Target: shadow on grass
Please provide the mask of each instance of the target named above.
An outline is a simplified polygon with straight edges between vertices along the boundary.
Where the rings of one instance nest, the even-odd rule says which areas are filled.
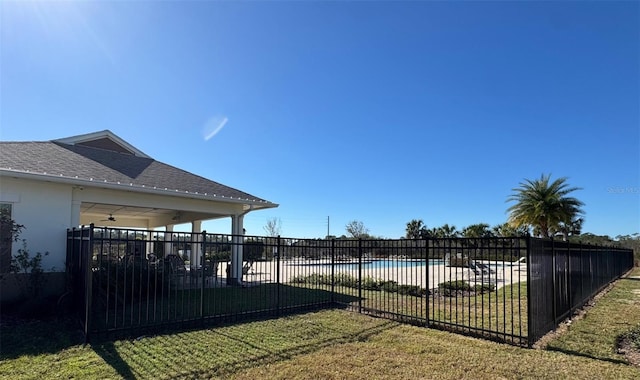
[[[71,318],[60,320],[53,318],[46,320],[38,320],[26,321],[13,325],[0,327],[0,332],[1,339],[0,348],[0,360],[14,359],[23,356],[36,356],[42,354],[55,353],[70,347],[83,344],[84,340],[83,334],[75,320]]]
[[[586,353],[552,346],[548,346],[545,350],[549,351],[562,353],[568,355],[582,357],[599,361],[611,363],[616,364],[622,364],[627,365],[629,364],[626,360],[595,356]]]
[[[342,344],[365,341],[372,337],[399,325],[392,321],[386,321],[378,325],[361,329],[356,332],[349,333],[324,327],[333,336],[310,342],[305,340],[288,348],[277,349],[272,346],[265,337],[249,337],[241,335],[241,330],[237,334],[223,330],[212,330],[211,334],[217,335],[219,339],[234,347],[235,353],[234,357],[226,360],[222,363],[216,363],[206,369],[186,371],[181,367],[180,376],[188,378],[197,378],[213,375],[225,377],[237,372],[254,367],[272,364],[299,356],[316,352],[324,348]],[[198,360],[192,357],[188,360]],[[188,351],[188,346],[183,348]],[[224,351],[224,347],[219,349]],[[217,349],[212,347],[215,352]]]
[[[151,336],[119,343],[108,342],[92,343],[91,348],[123,378],[147,377],[164,378],[206,378],[219,376],[223,378],[237,372],[254,367],[278,362],[340,344],[365,341],[371,337],[399,325],[396,321],[381,321],[372,326],[352,325],[346,329],[326,323],[318,322],[313,318],[290,319],[291,314],[281,318],[266,318],[255,320],[223,324],[213,328],[188,331],[183,330]],[[267,321],[274,320],[275,325]],[[266,326],[260,323],[267,322]]]
[[[242,344],[250,346],[264,354],[249,361],[239,361],[230,367],[235,371],[242,369],[289,359],[293,357],[315,352],[323,348],[339,344],[367,341],[370,338],[394,327],[398,326],[398,322],[386,321],[384,323],[352,333],[322,340],[317,342],[306,344],[301,344],[287,349],[279,350],[271,350],[264,345],[260,345],[240,337],[235,337],[228,334],[219,333]]]
[[[136,378],[132,371],[128,363],[121,357],[112,341],[99,344],[92,344],[91,346],[95,353],[97,354],[110,366],[124,379],[131,379]]]
[[[208,326],[252,320],[268,319],[313,310],[333,308],[336,303],[344,304],[356,302],[358,297],[340,294],[332,295],[329,290],[297,286],[270,284],[265,284],[257,286],[213,288],[201,290],[197,289],[171,292],[171,298],[159,298],[153,302],[160,306],[150,312],[144,310],[145,300],[107,308],[107,302],[93,302],[99,306],[94,309],[92,323],[93,331],[90,338],[92,342],[135,337],[142,335],[154,335],[169,332],[192,330]]]

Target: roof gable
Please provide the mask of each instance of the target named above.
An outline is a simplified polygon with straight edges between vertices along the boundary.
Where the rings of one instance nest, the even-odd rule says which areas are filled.
[[[108,130],[101,131],[54,140],[54,142],[70,145],[83,146],[120,153],[128,154],[140,157],[151,158],[144,153],[116,135]]]

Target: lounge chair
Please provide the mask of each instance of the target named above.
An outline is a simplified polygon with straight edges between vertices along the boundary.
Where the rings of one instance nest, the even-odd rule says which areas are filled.
[[[491,267],[487,265],[482,263],[478,263],[473,260],[469,260],[469,267],[477,276],[482,275],[487,275],[495,272],[494,270],[490,268]]]
[[[249,274],[249,272],[252,268],[254,262],[252,261],[246,261],[248,262],[244,263],[242,270],[242,274],[245,275]]]

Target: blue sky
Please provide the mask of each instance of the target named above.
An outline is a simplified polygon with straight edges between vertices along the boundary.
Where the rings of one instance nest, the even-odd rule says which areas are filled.
[[[0,2],[0,138],[6,141],[47,140],[109,129],[154,158],[280,204],[280,208],[250,213],[244,221],[248,234],[262,234],[267,218],[281,218],[283,236],[324,237],[330,215],[331,234],[342,235],[349,220],[361,220],[373,235],[394,238],[403,236],[407,221],[421,218],[429,228],[448,223],[460,228],[473,223],[497,224],[506,221],[507,198],[524,178],[537,178],[543,173],[569,177],[570,184],[584,189],[574,194],[586,204],[585,232],[614,235],[640,232],[640,2],[46,2],[6,2]],[[229,220],[204,224],[208,231],[229,232]]]

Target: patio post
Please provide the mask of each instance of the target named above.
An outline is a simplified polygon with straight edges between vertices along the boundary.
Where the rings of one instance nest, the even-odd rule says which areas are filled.
[[[192,232],[191,236],[192,240],[190,261],[191,265],[191,270],[196,270],[196,268],[200,267],[202,263],[201,260],[201,239],[202,235],[200,234],[202,222],[200,221],[192,221]]]
[[[174,238],[172,233],[174,228],[174,225],[167,225],[165,228],[164,241],[165,239],[164,252],[164,257],[166,257],[170,254],[172,253],[172,243]]]
[[[244,215],[234,215],[232,218],[232,232],[233,238],[232,252],[229,275],[226,282],[231,285],[240,285],[242,282],[243,250],[243,223]]]

